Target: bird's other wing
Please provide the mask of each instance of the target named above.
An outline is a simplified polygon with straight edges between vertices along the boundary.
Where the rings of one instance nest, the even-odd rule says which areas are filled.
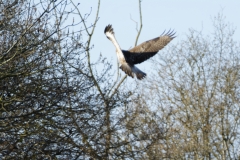
[[[117,54],[119,57],[117,58],[123,58],[123,57],[120,46],[115,38],[114,34],[115,34],[113,29],[112,26],[113,25],[109,25],[105,27],[104,32],[107,37],[114,45],[116,49]]]
[[[160,50],[166,46],[171,40],[175,38],[175,32],[170,30],[166,33],[164,32],[158,37],[142,43],[139,45],[133,48],[128,51],[124,51],[123,49],[123,53],[127,62],[131,64],[137,64],[141,63],[146,60],[153,56]]]

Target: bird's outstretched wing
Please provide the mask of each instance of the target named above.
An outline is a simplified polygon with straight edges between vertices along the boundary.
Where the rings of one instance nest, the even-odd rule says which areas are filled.
[[[142,43],[139,45],[127,51],[124,50],[122,51],[124,55],[127,62],[131,64],[137,64],[141,63],[146,60],[153,56],[160,50],[166,46],[171,40],[175,38],[175,32],[170,30],[166,33],[164,32],[158,37]]]

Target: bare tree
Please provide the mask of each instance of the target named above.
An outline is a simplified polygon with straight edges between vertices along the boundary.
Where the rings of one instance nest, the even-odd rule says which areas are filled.
[[[91,13],[83,15],[78,8],[78,4],[66,0],[54,1],[25,1],[18,0],[14,1],[1,1],[0,10],[1,10],[0,25],[0,80],[0,114],[0,159],[7,159],[95,159],[122,159],[126,158],[133,159],[144,153],[145,149],[149,146],[151,138],[149,137],[140,136],[139,129],[132,125],[131,122],[137,122],[138,118],[137,111],[131,109],[132,102],[139,97],[127,87],[126,81],[126,76],[122,78],[118,78],[114,81],[110,63],[100,56],[98,62],[91,62],[91,52],[92,44],[91,40],[99,17],[100,1],[98,1],[98,7],[95,21],[90,25],[86,24],[86,20]],[[77,14],[79,15],[79,19],[74,18],[72,24],[66,23],[66,20]],[[99,65],[104,66],[102,71],[97,70]],[[87,33],[87,40],[82,36],[83,32]],[[143,120],[138,127],[143,126],[144,122]],[[140,148],[140,141],[145,142]],[[81,30],[75,28],[77,28],[84,28]]]
[[[239,111],[239,67],[240,59],[239,54],[240,50],[238,42],[234,41],[233,36],[235,31],[230,25],[225,23],[223,17],[220,13],[213,21],[213,25],[215,30],[213,34],[205,36],[200,32],[191,29],[186,39],[162,52],[157,60],[154,60],[156,74],[148,84],[150,90],[143,92],[147,106],[152,108],[158,116],[153,119],[154,123],[165,122],[166,139],[159,139],[152,148],[147,151],[149,160],[154,156],[159,158],[174,159],[239,159],[239,130],[240,126]]]

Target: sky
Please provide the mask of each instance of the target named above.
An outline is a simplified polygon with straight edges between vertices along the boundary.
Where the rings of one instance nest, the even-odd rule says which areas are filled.
[[[176,43],[184,39],[189,32],[189,29],[194,29],[202,32],[207,35],[213,33],[213,18],[217,16],[220,12],[225,17],[225,21],[237,29],[234,38],[239,41],[240,39],[240,21],[239,17],[240,13],[240,0],[142,0],[141,7],[142,5],[142,14],[143,26],[141,34],[139,38],[138,44],[158,36],[165,30],[175,29],[177,37],[170,43]],[[139,14],[139,5],[138,0],[102,0],[100,6],[99,19],[92,41],[94,47],[91,52],[92,61],[97,60],[100,53],[110,61],[114,63],[114,66],[117,66],[115,49],[113,45],[106,37],[104,33],[104,29],[108,24],[112,24],[115,32],[115,36],[122,49],[129,49],[134,46],[135,40],[137,35],[136,26],[136,22],[140,23]],[[80,2],[79,8],[82,14],[89,13],[92,9],[92,13],[87,21],[87,24],[92,24],[95,17],[98,3],[96,0],[86,0]],[[145,62],[137,66],[142,70],[147,73],[151,70],[148,63]],[[77,0],[74,0],[77,4]]]

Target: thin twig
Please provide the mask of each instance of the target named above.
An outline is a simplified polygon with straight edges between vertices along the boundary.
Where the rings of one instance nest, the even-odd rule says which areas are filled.
[[[141,4],[141,0],[139,0],[139,6],[140,20],[140,27],[136,38],[135,45],[136,47],[140,34],[141,34],[142,26],[143,26],[142,23],[142,17]]]

